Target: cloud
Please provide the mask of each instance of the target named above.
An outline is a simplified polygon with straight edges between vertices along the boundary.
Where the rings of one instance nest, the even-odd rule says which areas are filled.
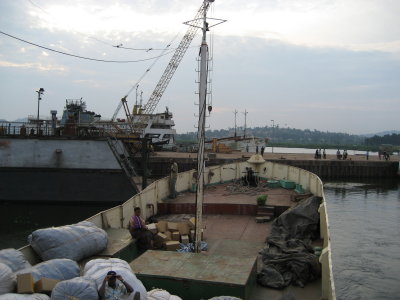
[[[6,61],[0,61],[0,67],[18,68],[25,69],[35,69],[39,71],[61,71],[63,72],[67,70],[64,66],[47,64],[37,63],[17,63]]]

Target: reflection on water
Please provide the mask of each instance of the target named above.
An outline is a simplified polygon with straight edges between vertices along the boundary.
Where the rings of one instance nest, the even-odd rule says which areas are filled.
[[[74,204],[62,205],[40,204],[26,204],[4,203],[0,203],[0,249],[7,248],[19,248],[27,243],[27,236],[33,231],[40,228],[64,225],[79,222],[110,207],[104,204],[88,205]]]
[[[327,182],[324,186],[328,208],[332,245],[333,270],[335,279],[337,299],[399,299],[400,289],[398,274],[400,267],[400,203],[399,182],[395,180],[374,181],[370,180],[359,182],[349,182],[345,181]]]

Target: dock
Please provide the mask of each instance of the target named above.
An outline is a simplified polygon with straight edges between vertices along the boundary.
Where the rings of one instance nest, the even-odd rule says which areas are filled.
[[[369,156],[368,160],[363,155],[348,155],[347,160],[338,160],[335,155],[327,155],[327,159],[315,159],[313,154],[304,154],[298,153],[294,154],[280,153],[264,153],[263,158],[267,161],[294,166],[314,173],[324,180],[328,179],[347,178],[391,178],[399,176],[399,166],[400,156],[392,156],[389,161],[379,160],[378,156]],[[152,171],[153,177],[160,178],[169,175],[170,161],[172,158],[176,160],[179,166],[179,172],[195,169],[197,165],[196,158],[196,153],[170,152],[155,152],[150,156],[149,167]],[[231,154],[215,153],[209,153],[206,162],[207,167],[227,163],[245,161],[249,159],[253,153],[247,153],[240,152]]]

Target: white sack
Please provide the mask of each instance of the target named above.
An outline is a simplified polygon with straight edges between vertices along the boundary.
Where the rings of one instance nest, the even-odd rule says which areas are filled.
[[[44,260],[59,258],[66,258],[78,261],[97,254],[106,248],[108,240],[107,233],[102,229],[87,220],[79,223],[65,226],[48,228],[36,230],[28,237],[28,241],[37,254]]]
[[[134,295],[136,292],[140,292],[140,300],[147,300],[147,293],[145,288],[140,280],[136,278],[136,277],[128,263],[126,261],[116,258],[112,258],[110,259],[95,259],[90,261],[85,265],[84,272],[84,278],[91,278],[95,280],[97,285],[97,289],[100,289],[104,279],[108,272],[112,270],[122,277],[134,290],[131,294],[123,297],[122,300],[133,300]]]
[[[80,273],[80,269],[78,265],[75,261],[68,259],[52,259],[54,260],[49,260],[38,264],[30,268],[24,269],[15,273],[20,274],[32,273],[35,283],[43,277],[52,279],[61,280],[66,280],[71,279],[75,277],[79,277]]]
[[[175,295],[171,295],[168,291],[161,289],[154,289],[152,290],[147,292],[147,300],[182,300],[181,298]]]
[[[0,295],[3,294],[13,292],[15,288],[16,284],[16,276],[13,272],[10,267],[5,264],[1,263],[0,264]]]
[[[51,296],[51,300],[63,300],[68,299],[72,296],[78,299],[87,300],[98,300],[98,293],[96,284],[94,280],[87,278],[77,277],[72,279],[58,282],[52,291]]]
[[[30,263],[26,260],[25,256],[18,250],[11,248],[7,249],[0,250],[0,263],[3,263],[7,265],[11,268],[13,272],[15,272],[22,269],[31,267]]]
[[[21,294],[10,293],[6,294],[0,295],[0,300],[50,300],[50,297],[44,294],[36,294],[38,293],[32,294]]]

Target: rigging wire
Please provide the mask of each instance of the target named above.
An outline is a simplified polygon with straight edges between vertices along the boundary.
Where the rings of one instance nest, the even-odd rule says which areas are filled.
[[[20,41],[40,48],[57,53],[77,58],[93,61],[108,63],[135,63],[140,62],[147,61],[160,58],[161,57],[169,54],[173,52],[173,50],[166,52],[164,51],[159,55],[148,58],[135,60],[105,60],[87,57],[82,56],[64,52],[50,48],[25,40],[4,32],[0,30],[0,33],[9,37]],[[168,51],[168,48],[164,49]]]
[[[152,51],[162,51],[166,49],[167,48],[155,48],[151,47],[145,48],[140,48],[124,47],[121,43],[117,45],[111,44],[105,41],[95,37],[73,30],[73,32],[78,34],[87,38],[89,38],[106,45],[109,46],[116,48],[130,50],[139,51],[143,51],[147,52]],[[31,0],[28,0],[31,4],[39,9],[46,14],[50,16],[52,16],[52,15]],[[171,48],[171,50],[174,50],[178,48],[176,48]],[[170,44],[166,47],[169,48]]]

